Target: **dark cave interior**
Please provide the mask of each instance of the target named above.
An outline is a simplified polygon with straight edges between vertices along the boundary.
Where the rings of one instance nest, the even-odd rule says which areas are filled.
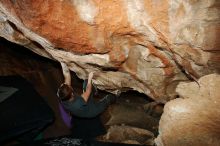
[[[0,73],[1,77],[8,76],[19,76],[27,80],[30,84],[43,99],[52,111],[52,120],[43,128],[38,131],[38,135],[33,138],[37,139],[45,139],[67,135],[71,135],[71,131],[65,123],[65,118],[64,120],[59,106],[59,102],[56,95],[56,90],[62,82],[63,78],[60,65],[55,61],[42,57],[21,46],[12,43],[2,38],[0,40],[1,45],[0,50],[0,58],[1,66]],[[158,128],[159,120],[163,110],[163,105],[156,105],[152,99],[143,94],[136,91],[127,91],[129,92],[122,93],[115,104],[111,105],[105,112],[101,114],[101,120],[107,130],[107,134],[97,138],[98,141],[107,142],[120,143],[129,139],[139,141],[139,143],[130,143],[133,144],[141,144],[152,143],[153,138],[158,135]],[[83,80],[79,79],[72,71],[72,80],[74,91],[79,94],[81,94]],[[8,138],[6,142],[4,141],[5,145],[16,143],[22,133]],[[140,130],[146,130],[153,134],[150,136],[146,134],[139,134],[139,135],[131,130],[137,128]],[[99,94],[95,98],[97,101],[107,94],[107,92],[99,90]],[[16,116],[8,115],[9,119],[16,121],[20,118]],[[28,100],[24,99],[22,104],[26,105],[33,100]],[[35,110],[41,109],[41,105],[39,102],[39,107],[35,102]],[[32,111],[30,110],[26,111],[23,115],[28,115],[26,112]],[[16,111],[16,105],[12,109]],[[120,135],[120,131],[124,131],[123,134]],[[131,136],[125,137],[126,134]],[[25,98],[31,98],[30,96]]]

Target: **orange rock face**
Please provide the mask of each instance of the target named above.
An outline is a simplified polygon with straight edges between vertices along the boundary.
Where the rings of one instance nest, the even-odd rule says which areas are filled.
[[[45,38],[46,38],[58,48],[64,48],[69,51],[73,51],[79,53],[95,53],[97,49],[93,45],[89,37],[89,33],[90,29],[89,25],[81,20],[78,15],[76,10],[71,2],[65,1],[55,1],[51,0],[47,1],[41,0],[35,0],[27,1],[29,0],[14,1],[10,1],[4,0],[6,1],[2,1],[13,14],[18,17],[23,24],[27,27],[31,29],[31,31],[35,32]]]
[[[191,79],[196,80],[200,77],[220,70],[219,61],[219,44],[218,40],[219,30],[219,2],[216,0],[205,1],[163,0],[68,0],[1,0],[0,5],[0,36],[1,36],[11,41],[25,46],[35,52],[43,56],[59,61],[66,62],[71,70],[75,72],[81,78],[86,78],[89,71],[95,71],[98,77],[93,81],[100,89],[107,90],[113,93],[130,90],[136,90],[143,93],[160,102],[165,102],[176,97],[175,89],[178,82]]]

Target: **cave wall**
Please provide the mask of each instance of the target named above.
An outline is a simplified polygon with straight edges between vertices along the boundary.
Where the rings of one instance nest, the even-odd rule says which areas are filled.
[[[149,96],[153,99],[159,102],[165,102],[176,97],[175,88],[180,81],[195,80],[202,76],[212,73],[218,73],[220,69],[219,64],[219,8],[220,2],[217,0],[144,0],[120,0],[116,1],[104,0],[50,0],[46,1],[42,0],[0,0],[0,35],[10,41],[23,45],[36,53],[54,60],[66,62],[69,68],[76,73],[79,77],[83,79],[87,77],[88,72],[95,71],[97,76],[94,81],[98,88],[115,93],[130,90],[136,90]]]

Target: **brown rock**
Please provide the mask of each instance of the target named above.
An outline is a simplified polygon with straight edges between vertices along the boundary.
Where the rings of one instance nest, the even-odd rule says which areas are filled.
[[[143,107],[145,112],[149,115],[153,116],[155,118],[160,118],[161,114],[162,116],[163,110],[163,105],[159,104],[155,102],[151,102],[149,103],[144,105]]]
[[[105,124],[109,126],[120,125],[127,125],[143,129],[146,129],[150,131],[156,135],[158,131],[158,128],[159,120],[151,116],[143,110],[144,102],[143,100],[142,103],[139,103],[134,101],[128,102],[126,102],[128,99],[127,100],[125,96],[124,98],[126,101],[118,101],[119,103],[112,105],[111,108],[108,109],[110,119],[109,117],[109,119]],[[134,97],[132,98],[138,99],[138,97]]]
[[[220,96],[220,75],[214,74],[210,74],[199,79],[198,83],[194,82],[186,83],[180,83],[177,88],[177,92],[178,92],[181,98],[176,99],[169,102],[165,105],[164,112],[160,121],[159,130],[159,136],[155,139],[157,146],[187,146],[191,145],[196,146],[219,146],[220,142]]]
[[[106,135],[106,140],[118,143],[122,143],[137,144],[142,144],[148,140],[152,138],[153,138],[154,135],[150,131],[143,129],[127,126],[112,126],[108,131],[108,133]]]

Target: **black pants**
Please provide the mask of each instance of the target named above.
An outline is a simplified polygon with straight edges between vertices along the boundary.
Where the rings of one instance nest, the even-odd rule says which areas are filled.
[[[104,134],[106,133],[105,127],[103,125],[100,119],[100,116],[99,116],[92,118],[81,118],[73,116],[72,119],[72,133],[73,137],[85,139],[91,139]]]
[[[101,135],[105,134],[106,132],[105,128],[101,121],[100,116],[100,115],[95,116],[97,117],[89,118],[81,118],[76,116],[72,116],[72,122],[71,120],[72,126],[72,133],[74,137],[78,138],[87,139],[91,139]],[[88,101],[88,104],[90,104],[90,103],[95,105],[94,109],[99,109],[101,114],[108,105],[104,100],[98,102],[94,101],[93,97],[95,90],[94,85],[92,88],[92,92]],[[83,84],[83,89],[85,92],[87,84],[87,80],[85,80]],[[101,108],[98,108],[99,107]]]

